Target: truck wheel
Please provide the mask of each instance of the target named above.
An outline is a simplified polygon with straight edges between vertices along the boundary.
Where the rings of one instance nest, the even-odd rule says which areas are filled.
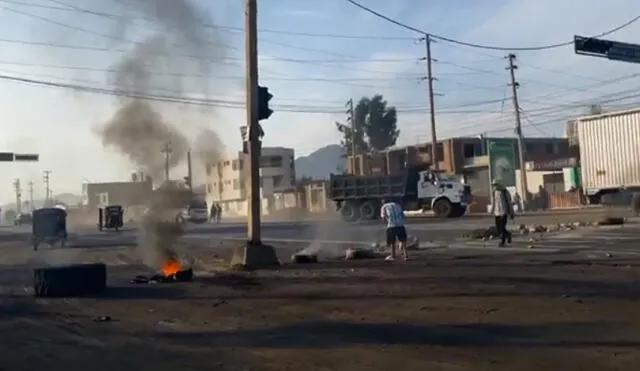
[[[375,202],[373,201],[367,201],[361,205],[360,210],[360,219],[365,220],[375,220],[377,217],[377,206]]]
[[[35,295],[41,297],[64,297],[88,295],[100,293],[106,289],[106,265],[102,263],[94,263],[92,264],[77,264],[39,268],[34,270],[34,287]]]
[[[436,201],[433,206],[433,211],[435,216],[442,218],[446,218],[450,216],[453,210],[453,206],[452,203],[447,199],[443,198]]]
[[[351,222],[357,220],[359,216],[358,210],[357,206],[350,202],[347,202],[342,205],[340,212],[343,220],[349,222]]]

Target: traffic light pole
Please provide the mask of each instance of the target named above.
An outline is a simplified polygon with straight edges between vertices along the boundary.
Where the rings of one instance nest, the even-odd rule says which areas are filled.
[[[261,207],[259,167],[260,159],[262,130],[259,124],[260,117],[269,115],[261,115],[260,108],[258,78],[257,22],[257,0],[245,0],[245,36],[246,80],[246,112],[248,133],[249,177],[248,197],[249,205],[248,209],[249,213],[247,223],[247,242],[245,246],[239,246],[234,249],[231,266],[235,268],[250,269],[280,265],[273,246],[263,245],[261,239]],[[271,98],[266,98],[266,103]]]
[[[245,20],[246,74],[246,106],[248,134],[249,174],[250,173],[248,198],[249,202],[249,213],[247,229],[248,235],[248,243],[254,245],[259,245],[261,241],[260,231],[261,215],[259,178],[259,167],[260,141],[258,135],[259,131],[258,112],[258,62],[257,39],[257,0],[246,0],[245,15]]]

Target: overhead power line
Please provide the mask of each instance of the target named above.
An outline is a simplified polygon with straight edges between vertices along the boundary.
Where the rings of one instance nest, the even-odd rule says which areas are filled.
[[[373,40],[404,41],[414,41],[415,37],[400,37],[376,35],[354,35],[346,34],[324,33],[300,32],[262,28],[260,28],[258,33],[319,38],[336,39]],[[53,2],[65,6],[45,5],[13,0],[0,0],[0,3],[51,10],[67,12],[84,13],[105,18],[122,19],[121,15],[82,8],[71,4],[67,4],[61,1],[49,0]],[[219,30],[235,32],[239,33],[244,32],[244,28],[226,25],[203,24],[203,27]],[[152,18],[141,16],[126,16],[135,19],[149,21],[153,21]]]
[[[508,51],[532,51],[553,49],[573,45],[574,41],[569,41],[539,46],[525,47],[511,47],[497,46],[474,43],[466,42],[431,33],[406,24],[391,18],[381,13],[363,5],[353,0],[344,0],[349,3],[365,11],[389,22],[405,29],[424,35],[430,35],[432,38],[451,43],[463,46],[482,49]],[[593,36],[594,38],[606,36],[614,33],[631,25],[640,19],[640,15],[634,17],[630,20],[616,27]]]

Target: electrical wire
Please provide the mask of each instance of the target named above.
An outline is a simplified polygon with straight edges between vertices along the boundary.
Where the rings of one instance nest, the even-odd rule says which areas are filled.
[[[523,47],[510,47],[496,46],[474,43],[466,42],[435,34],[413,27],[393,19],[353,0],[344,0],[347,2],[369,13],[405,29],[424,35],[428,35],[432,38],[443,41],[463,46],[474,48],[490,50],[513,51],[537,51],[553,49],[573,45],[574,41],[569,41],[539,46]],[[640,15],[634,17],[630,20],[618,26],[596,35],[590,36],[593,38],[603,37],[614,33],[627,27],[640,20]]]

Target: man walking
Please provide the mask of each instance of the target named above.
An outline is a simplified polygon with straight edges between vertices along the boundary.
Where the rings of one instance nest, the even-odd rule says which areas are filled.
[[[512,241],[512,235],[507,229],[507,223],[509,218],[514,219],[515,215],[513,205],[509,191],[500,184],[498,180],[493,180],[492,183],[493,193],[493,197],[491,211],[495,218],[495,226],[500,237],[500,241],[499,246],[501,247],[505,246],[505,242],[510,244]]]
[[[406,250],[407,234],[404,222],[404,212],[401,206],[395,202],[387,202],[386,200],[382,200],[381,213],[381,218],[386,224],[386,239],[387,247],[391,249],[391,254],[385,259],[388,261],[394,261],[396,257],[396,243],[403,256],[404,260],[408,260],[408,255]]]

